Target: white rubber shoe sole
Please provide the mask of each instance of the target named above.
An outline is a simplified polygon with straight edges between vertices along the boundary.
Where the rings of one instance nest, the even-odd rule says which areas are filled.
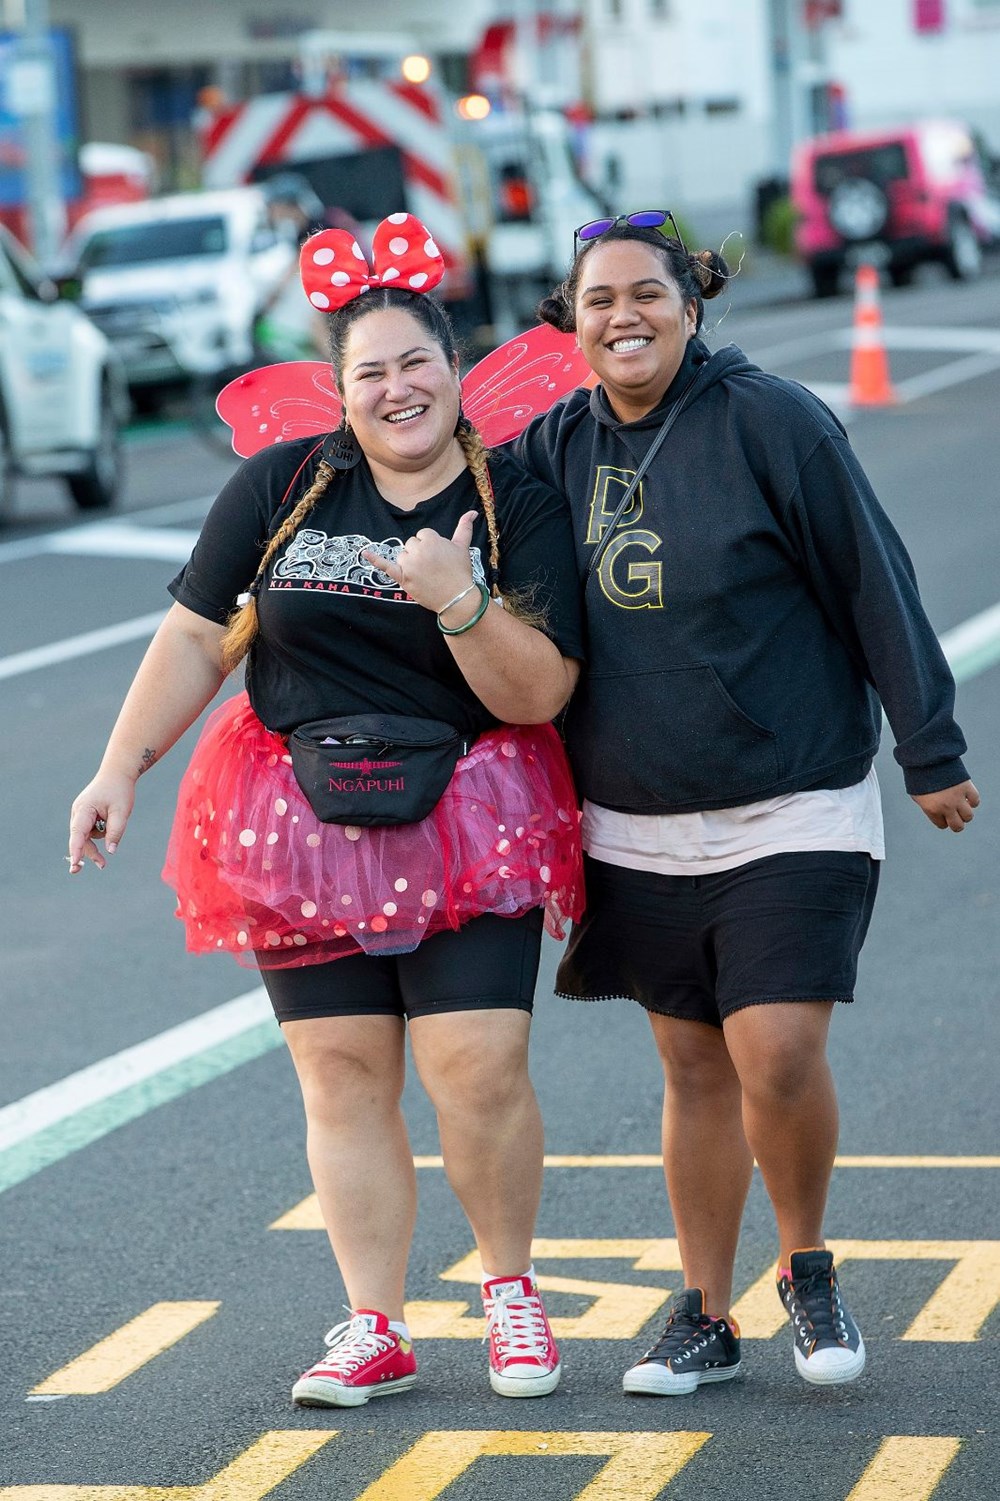
[[[653,1396],[686,1395],[693,1393],[699,1385],[726,1381],[740,1376],[742,1368],[742,1363],[714,1370],[694,1371],[679,1376],[660,1361],[650,1361],[640,1363],[626,1371],[623,1378],[623,1388],[626,1393]]]
[[[303,1377],[292,1387],[292,1401],[298,1405],[310,1407],[353,1407],[363,1405],[372,1398],[395,1394],[408,1390],[415,1384],[417,1377],[415,1373],[390,1382],[384,1382],[364,1387],[349,1387],[323,1377]]]
[[[535,1367],[522,1367],[524,1375],[501,1374],[490,1368],[489,1377],[492,1390],[499,1395],[511,1398],[534,1397],[551,1394],[558,1386],[561,1375],[561,1362],[552,1371],[536,1375],[527,1374]]]
[[[831,1348],[817,1352],[807,1359],[796,1346],[794,1350],[796,1367],[799,1375],[808,1383],[822,1386],[846,1384],[858,1378],[864,1370],[866,1362],[866,1352],[862,1339],[856,1352],[839,1347],[835,1349]]]

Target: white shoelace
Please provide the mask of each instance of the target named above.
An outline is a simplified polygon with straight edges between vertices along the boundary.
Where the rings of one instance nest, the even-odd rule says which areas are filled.
[[[498,1355],[505,1359],[514,1356],[527,1356],[545,1360],[549,1351],[549,1340],[541,1300],[533,1295],[516,1294],[494,1298],[488,1312],[488,1321],[484,1342],[494,1335]]]
[[[363,1316],[358,1316],[331,1328],[324,1337],[328,1350],[313,1369],[327,1368],[332,1372],[341,1371],[352,1374],[374,1357],[391,1349],[394,1342],[394,1336],[375,1333],[369,1329]]]

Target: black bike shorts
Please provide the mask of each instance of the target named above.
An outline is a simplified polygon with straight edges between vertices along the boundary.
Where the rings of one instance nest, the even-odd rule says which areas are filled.
[[[394,956],[351,955],[317,965],[262,971],[261,976],[279,1022],[339,1015],[389,1015],[408,1019],[445,1012],[511,1008],[531,1012],[538,969],[544,914],[540,907],[519,918],[506,918],[484,913],[455,931],[440,932],[424,940],[411,952]]]

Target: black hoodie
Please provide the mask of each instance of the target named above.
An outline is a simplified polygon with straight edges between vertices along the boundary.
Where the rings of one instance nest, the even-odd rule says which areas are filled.
[[[659,451],[587,587],[589,662],[566,719],[566,738],[581,794],[598,804],[629,813],[661,814],[737,806],[787,792],[852,785],[865,777],[879,744],[881,699],[897,741],[895,752],[910,793],[929,793],[963,782],[965,741],[953,717],[954,681],[921,603],[910,560],[833,414],[807,388],[760,370],[733,345],[712,354],[694,339],[662,404],[638,422],[620,423],[601,388],[575,392],[527,427],[515,450],[528,469],[568,497],[574,514],[581,573],[673,400],[697,371],[688,404]]]

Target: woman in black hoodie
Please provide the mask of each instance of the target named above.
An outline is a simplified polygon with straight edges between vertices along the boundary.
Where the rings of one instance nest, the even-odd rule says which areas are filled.
[[[739,1331],[729,1314],[733,1261],[755,1158],[775,1209],[779,1237],[778,1292],[794,1323],[794,1363],[806,1382],[825,1385],[854,1380],[865,1366],[864,1340],[842,1300],[822,1224],[837,1138],[837,1103],[825,1050],[833,1003],[851,1000],[884,852],[875,756],[884,706],[908,792],[937,827],[961,832],[980,800],[960,758],[967,747],[953,716],[954,682],[920,601],[910,560],[832,413],[806,389],[756,368],[732,345],[711,356],[699,338],[704,302],[724,287],[728,267],[714,252],[689,253],[659,210],[582,227],[570,276],[538,309],[546,322],[573,332],[601,382],[593,391],[578,391],[528,427],[517,446],[526,467],[569,497],[574,514],[590,636],[588,666],[566,720],[567,740],[583,800],[589,907],[559,970],[558,992],[579,999],[631,998],[647,1009],[665,1072],[663,1159],[686,1279],[660,1339],[624,1376],[626,1392],[679,1395],[740,1373]],[[670,414],[677,420],[623,510],[618,505]]]

